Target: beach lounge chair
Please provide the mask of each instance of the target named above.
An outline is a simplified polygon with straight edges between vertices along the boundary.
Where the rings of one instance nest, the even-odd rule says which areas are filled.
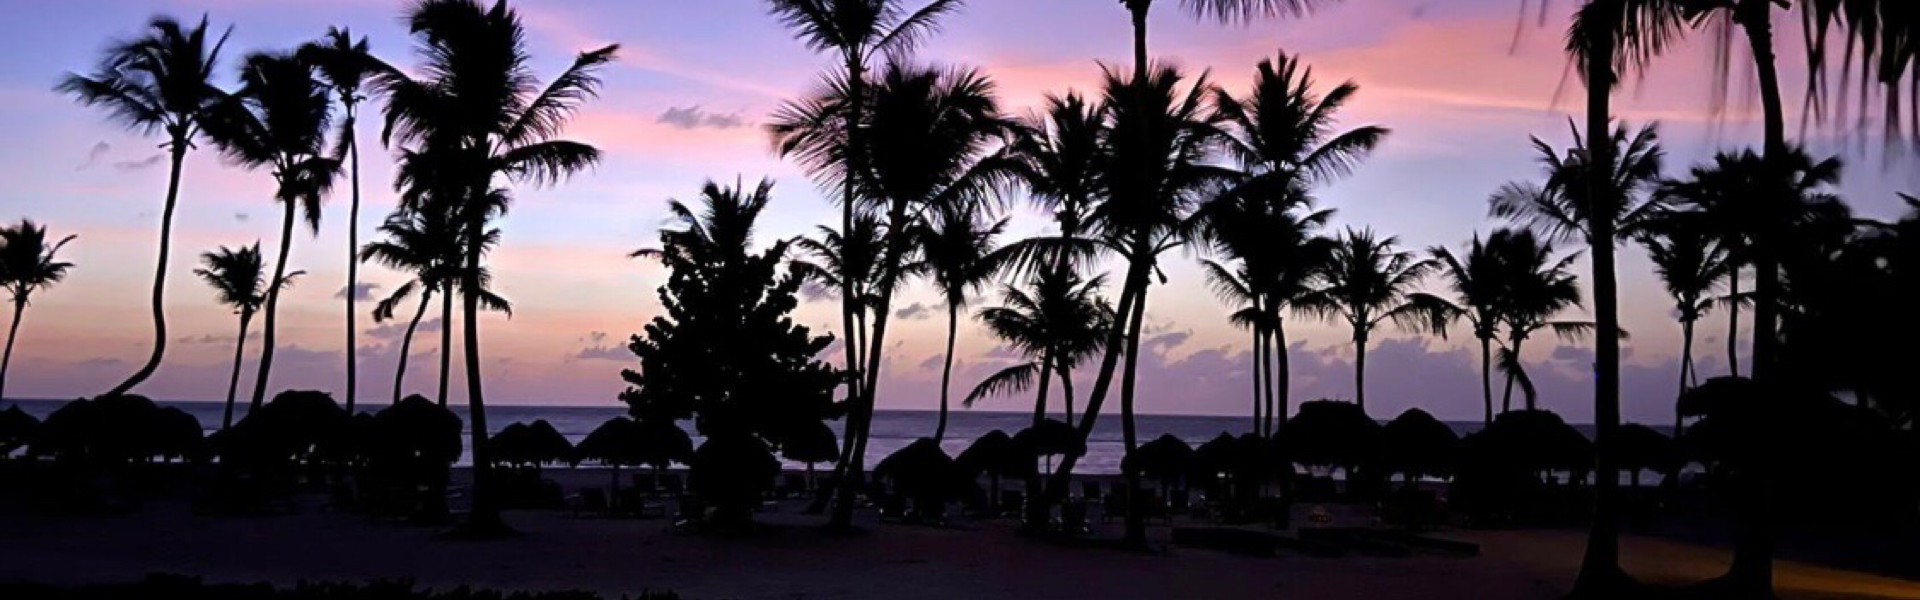
[[[804,475],[796,473],[788,473],[784,475],[782,484],[778,489],[778,496],[782,498],[790,498],[802,496],[806,490],[806,480]]]
[[[631,476],[634,489],[641,490],[644,494],[651,495],[657,494],[659,490],[657,476],[652,473],[636,473]]]
[[[676,474],[663,474],[660,479],[665,495],[672,497],[677,497],[682,495],[685,491],[684,482],[680,475]]]
[[[585,488],[570,498],[571,512],[572,516],[577,517],[583,514],[605,515],[609,509],[608,498],[605,491],[599,488]]]

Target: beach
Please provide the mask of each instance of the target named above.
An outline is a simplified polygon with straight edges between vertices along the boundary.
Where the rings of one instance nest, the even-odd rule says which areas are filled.
[[[326,509],[324,494],[296,495],[293,514],[262,517],[197,516],[179,494],[163,494],[130,515],[57,516],[9,505],[0,511],[0,581],[32,581],[66,585],[134,580],[153,573],[185,573],[218,583],[401,579],[440,589],[458,586],[540,590],[585,589],[614,597],[646,590],[671,590],[691,599],[980,598],[1097,598],[1105,600],[1160,598],[1433,598],[1530,599],[1558,597],[1572,582],[1586,535],[1571,529],[1494,531],[1442,530],[1435,537],[1478,543],[1480,555],[1467,557],[1425,553],[1400,558],[1356,553],[1332,559],[1284,551],[1273,557],[1253,557],[1172,545],[1168,526],[1150,527],[1153,553],[1127,552],[1092,543],[1037,540],[1017,535],[1013,521],[958,519],[944,526],[880,523],[869,509],[858,512],[859,534],[829,535],[820,516],[802,514],[802,502],[790,499],[754,516],[761,530],[743,535],[694,534],[675,530],[667,520],[572,516],[566,511],[508,511],[506,518],[520,533],[498,541],[445,540],[436,528],[407,525]],[[1779,560],[1778,587],[1782,599],[1920,598],[1920,582]],[[1731,557],[1724,549],[1631,535],[1623,539],[1626,570],[1650,583],[1683,584],[1721,574]],[[561,470],[548,475],[565,487],[606,484],[608,474],[597,469]],[[1119,527],[1097,523],[1091,539],[1116,539]]]

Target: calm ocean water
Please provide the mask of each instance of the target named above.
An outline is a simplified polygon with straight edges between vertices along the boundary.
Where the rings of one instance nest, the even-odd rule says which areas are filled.
[[[549,421],[557,430],[576,444],[607,419],[626,414],[623,406],[591,407],[521,406],[489,406],[488,419],[495,430],[514,422]],[[1138,415],[1137,424],[1141,443],[1167,433],[1197,445],[1225,432],[1237,435],[1251,429],[1250,417],[1159,415]],[[931,436],[937,420],[937,412],[912,410],[879,410],[876,415],[868,451],[868,465],[919,438]],[[950,413],[948,435],[942,446],[955,456],[972,441],[995,428],[1013,434],[1031,422],[1031,413],[995,412],[956,410]],[[1117,474],[1123,451],[1123,434],[1116,414],[1104,414],[1089,441],[1088,454],[1076,465],[1076,472],[1091,474]],[[184,401],[160,401],[163,406],[179,407],[197,418],[210,431],[219,425],[223,404],[216,402]],[[43,418],[64,403],[58,400],[11,400],[0,404],[0,410],[17,403],[25,412]],[[1481,427],[1477,422],[1448,422],[1455,431],[1463,435]],[[236,408],[236,420],[245,414],[245,403]],[[842,424],[836,421],[829,424],[839,433]],[[683,423],[683,428],[693,433],[692,423]],[[1589,426],[1575,425],[1590,436]],[[466,421],[465,409],[455,410]],[[466,464],[469,454],[463,453],[462,464]]]

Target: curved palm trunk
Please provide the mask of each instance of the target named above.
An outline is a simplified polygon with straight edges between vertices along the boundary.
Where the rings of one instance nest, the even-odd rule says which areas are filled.
[[[1108,333],[1100,368],[1077,430],[1081,440],[1088,439],[1095,425],[1111,385],[1120,356],[1119,350],[1129,334],[1127,324],[1117,323]],[[1061,500],[1070,481],[1072,470],[1079,457],[1068,453],[1054,469],[1041,501],[1028,503],[1027,520],[1030,527],[1046,523],[1052,506]],[[1147,272],[1143,265],[1130,263],[1122,287],[1115,314],[1124,315],[1132,312],[1136,297],[1147,283]]]
[[[268,293],[264,308],[263,343],[261,358],[257,366],[256,383],[251,395],[250,410],[258,410],[262,404],[269,382],[276,341],[277,308],[293,234],[295,205],[291,202],[282,202],[284,206],[280,245],[273,277],[269,282]]]
[[[1502,413],[1511,411],[1511,403],[1513,391],[1518,377],[1518,372],[1508,372],[1506,376],[1502,402]],[[1512,349],[1515,369],[1523,367],[1523,355],[1521,354],[1524,338],[1512,338],[1509,342]],[[1528,397],[1526,408],[1531,411],[1534,407],[1535,400]]]
[[[953,354],[957,332],[958,306],[954,303],[949,303],[949,319],[945,354],[943,364],[939,413],[935,434],[933,439],[937,443],[943,440],[947,428],[949,408],[949,389],[954,358]]]
[[[1051,370],[1045,366],[1054,360],[1054,352],[1053,348],[1048,348],[1042,358],[1040,373],[1035,403],[1033,425],[1038,426],[1045,420],[1048,395],[1051,378]]]
[[[1587,177],[1592,214],[1610,216],[1590,222],[1593,295],[1596,326],[1595,445],[1597,450],[1594,514],[1580,571],[1575,583],[1575,594],[1609,595],[1630,580],[1619,565],[1617,488],[1619,484],[1612,443],[1620,418],[1619,391],[1619,330],[1615,268],[1615,223],[1610,215],[1617,213],[1611,177]],[[1610,27],[1594,28],[1600,34],[1584,41],[1590,49],[1586,75],[1588,107],[1586,129],[1590,164],[1610,172],[1615,161],[1609,130],[1611,92],[1616,82],[1612,59],[1616,54],[1615,39],[1606,33],[1624,18],[1624,0],[1594,0],[1603,11],[1599,18]]]
[[[9,328],[4,354],[0,354],[0,401],[5,399],[5,392],[6,377],[10,363],[11,355],[19,326],[22,318],[26,301],[24,297],[15,298],[12,318]]]
[[[404,378],[406,373],[412,340],[419,324],[430,305],[430,293],[423,287],[421,300],[415,315],[411,320],[403,336],[392,392],[392,403],[397,405],[402,396]]]
[[[357,371],[356,316],[358,259],[358,215],[360,204],[360,192],[358,166],[358,144],[352,133],[355,122],[355,104],[350,98],[345,105],[345,139],[350,157],[351,198],[348,221],[349,239],[347,273],[348,291],[346,295],[346,410],[349,415],[353,414],[357,389],[356,377]],[[404,353],[400,360],[405,361]]]
[[[161,233],[151,297],[151,307],[154,326],[154,343],[152,351],[146,363],[126,380],[110,390],[106,395],[117,395],[125,393],[149,378],[159,366],[165,352],[168,337],[164,311],[164,293],[170,249],[171,230],[177,202],[184,156],[190,142],[182,135],[174,135],[169,144],[170,170],[168,189],[161,217]]]
[[[1482,363],[1481,376],[1483,387],[1483,427],[1490,426],[1493,416],[1493,398],[1491,388],[1491,336],[1477,336],[1480,343]]]
[[[437,403],[443,408],[447,405],[449,388],[451,355],[453,351],[452,343],[452,332],[454,325],[452,320],[454,295],[450,289],[443,289],[441,330],[439,382],[437,394]]]
[[[463,286],[463,338],[465,350],[465,372],[469,404],[470,449],[473,455],[473,497],[470,525],[477,532],[497,531],[504,528],[492,490],[492,470],[491,452],[486,443],[488,432],[480,368],[480,354],[477,318],[479,310],[479,257],[483,249],[480,234],[484,227],[470,226]]]
[[[1137,436],[1134,406],[1139,344],[1147,297],[1147,289],[1143,286],[1133,307],[1129,334],[1127,339],[1126,362],[1121,393],[1121,403],[1124,449],[1128,455],[1137,449]],[[1124,543],[1131,545],[1145,545],[1144,502],[1131,501],[1127,503]],[[1141,483],[1138,469],[1125,474],[1129,500],[1141,498]]]
[[[239,332],[236,341],[232,370],[224,408],[221,430],[224,431],[232,426],[238,384],[243,364],[245,342],[252,314],[251,309],[243,309],[240,318]]]

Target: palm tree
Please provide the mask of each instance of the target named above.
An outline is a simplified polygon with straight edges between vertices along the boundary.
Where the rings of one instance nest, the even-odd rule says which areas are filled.
[[[1505,273],[1497,247],[1507,243],[1516,234],[1511,229],[1498,229],[1490,235],[1485,244],[1477,234],[1471,240],[1463,257],[1455,255],[1450,249],[1440,246],[1431,247],[1427,252],[1438,264],[1437,271],[1444,278],[1455,297],[1449,311],[1455,319],[1464,320],[1472,327],[1474,337],[1479,341],[1481,350],[1483,397],[1483,426],[1491,424],[1494,414],[1491,382],[1492,346],[1503,320]]]
[[[24,311],[33,293],[49,288],[64,279],[72,264],[56,260],[58,251],[78,236],[70,235],[49,246],[45,227],[24,218],[20,223],[12,227],[0,226],[0,284],[11,296],[13,311],[4,354],[0,354],[0,399],[4,399],[6,376],[15,340]]]
[[[1572,269],[1579,256],[1577,251],[1555,259],[1556,250],[1551,242],[1538,239],[1531,231],[1519,229],[1489,248],[1501,273],[1497,276],[1503,297],[1499,316],[1507,331],[1506,345],[1501,351],[1500,363],[1507,376],[1501,411],[1510,410],[1513,387],[1518,381],[1526,388],[1525,400],[1528,411],[1536,409],[1536,397],[1525,375],[1522,359],[1524,342],[1537,332],[1549,328],[1561,339],[1572,342],[1581,341],[1594,327],[1593,322],[1553,320],[1554,316],[1566,310],[1581,307],[1580,292]]]
[[[378,228],[388,239],[370,243],[361,249],[360,260],[374,261],[392,269],[412,273],[413,279],[397,287],[377,305],[372,315],[376,323],[391,319],[400,304],[417,291],[421,301],[402,338],[393,388],[393,401],[397,403],[402,393],[412,339],[435,293],[440,294],[442,299],[439,386],[438,405],[446,406],[451,359],[452,291],[460,282],[462,239],[453,222],[453,215],[445,207],[429,205],[402,211],[390,217]],[[508,301],[484,287],[479,291],[481,307],[511,315],[511,306]],[[488,248],[498,243],[499,230],[493,229],[488,232],[483,242]],[[485,283],[491,277],[483,272],[481,279]]]
[[[996,338],[1029,358],[1028,362],[1009,366],[982,380],[962,401],[963,406],[970,407],[986,397],[1023,391],[1038,381],[1033,421],[1036,425],[1045,421],[1049,386],[1052,375],[1060,375],[1064,395],[1065,423],[1073,423],[1072,370],[1094,354],[1101,351],[1106,334],[1116,321],[1112,308],[1098,293],[1105,283],[1104,276],[1083,280],[1071,271],[1055,269],[1041,269],[1027,279],[1026,289],[1007,284],[1001,291],[1002,305],[981,310],[977,316]]]
[[[1710,224],[1694,213],[1668,213],[1637,239],[1651,260],[1665,288],[1675,303],[1675,316],[1682,329],[1682,346],[1679,371],[1679,394],[1683,394],[1698,382],[1692,358],[1695,323],[1712,309],[1713,302],[1712,293],[1720,280],[1730,275],[1733,268],[1728,252],[1709,228]],[[1676,405],[1675,438],[1685,425]]]
[[[1242,180],[1215,202],[1225,214],[1209,216],[1207,228],[1228,253],[1241,257],[1259,275],[1256,288],[1266,299],[1260,305],[1265,332],[1256,334],[1268,349],[1255,353],[1279,358],[1280,405],[1276,416],[1271,360],[1260,359],[1266,378],[1267,430],[1285,421],[1288,381],[1286,349],[1282,318],[1290,300],[1305,294],[1314,271],[1324,260],[1325,248],[1315,248],[1313,231],[1322,226],[1332,211],[1311,212],[1297,217],[1292,210],[1310,208],[1310,190],[1346,175],[1387,137],[1388,129],[1369,125],[1340,132],[1336,115],[1358,92],[1359,86],[1349,81],[1334,87],[1324,96],[1315,95],[1311,69],[1283,52],[1275,59],[1261,60],[1251,92],[1240,99],[1223,90],[1217,91],[1213,104],[1233,134],[1225,138],[1224,148],[1244,172]]]
[[[867,363],[855,376],[862,394],[850,413],[849,430],[854,432],[844,485],[853,486],[864,468],[865,429],[870,425],[873,395],[881,366],[893,294],[909,275],[921,249],[913,233],[933,213],[940,211],[974,212],[983,208],[987,196],[1007,175],[1005,161],[989,158],[986,150],[1012,132],[1012,123],[1001,115],[991,81],[974,70],[921,67],[892,62],[876,78],[865,102],[871,106],[857,130],[865,132],[859,147],[869,155],[852,174],[851,184],[861,189],[856,210],[872,211],[880,218],[881,251],[870,296],[873,325],[863,358]],[[804,103],[790,104],[771,127],[782,147],[832,154],[849,132],[847,127],[832,116],[853,100],[833,94],[853,94],[852,86],[834,86],[823,96]],[[840,526],[851,507],[849,499],[835,504],[833,523]],[[815,172],[831,172],[833,167],[820,167]]]
[[[265,301],[266,276],[263,257],[257,242],[251,246],[230,249],[224,246],[200,256],[203,267],[193,272],[214,289],[219,302],[234,309],[239,316],[239,330],[236,340],[233,363],[222,421],[222,431],[230,428],[232,424],[237,388],[243,362],[245,342],[252,317]]]
[[[1061,256],[1107,252],[1120,256],[1128,263],[1116,312],[1116,326],[1109,333],[1104,358],[1078,429],[1083,438],[1091,433],[1108,392],[1121,353],[1127,357],[1120,390],[1123,439],[1129,449],[1138,445],[1133,416],[1133,390],[1149,279],[1159,271],[1159,256],[1186,244],[1197,224],[1193,214],[1203,195],[1232,179],[1232,171],[1208,161],[1222,140],[1217,117],[1206,106],[1214,88],[1204,75],[1183,88],[1181,72],[1165,66],[1146,78],[1127,79],[1110,68],[1105,72],[1105,140],[1095,162],[1095,177],[1101,194],[1088,213],[1087,228],[1099,234],[1096,238],[1043,237],[1026,240],[1010,249],[1023,263],[1055,265]],[[1031,504],[1030,522],[1044,522],[1044,514],[1065,488],[1077,457],[1069,455],[1056,467],[1044,501]],[[1128,511],[1126,542],[1136,545],[1144,541],[1144,522],[1138,510]],[[1129,489],[1139,490],[1137,473],[1127,477]]]
[[[796,157],[816,179],[841,190],[841,232],[853,231],[858,205],[858,183],[851,174],[866,171],[865,158],[869,153],[865,140],[868,65],[881,55],[906,55],[938,27],[939,18],[959,9],[962,0],[932,0],[918,9],[907,11],[900,0],[768,0],[770,12],[811,50],[836,54],[843,69],[828,80],[841,82],[840,102],[815,107],[812,131],[835,131],[824,140],[771,128],[781,157]],[[858,408],[872,403],[861,374],[863,351],[853,351],[856,304],[863,298],[850,287],[841,288],[843,328],[848,332],[845,357],[849,381],[849,396]],[[863,445],[870,423],[861,410],[855,410],[842,441],[849,452]],[[845,454],[836,466],[836,481],[844,482],[835,498],[853,493],[853,482],[846,471],[859,457]],[[851,525],[852,497],[836,502],[831,524],[842,529]]]
[[[856,214],[851,231],[845,233],[826,226],[819,226],[817,237],[796,239],[795,247],[810,256],[812,260],[794,260],[794,265],[820,287],[837,293],[850,289],[856,300],[846,304],[853,309],[854,326],[842,345],[843,351],[851,355],[855,363],[860,363],[866,343],[868,316],[875,301],[874,291],[882,245],[882,227],[877,216],[868,211]],[[842,436],[842,443],[852,442],[851,436]]]
[[[341,164],[325,154],[325,137],[332,120],[326,88],[314,76],[314,67],[292,54],[255,53],[246,57],[241,72],[241,89],[218,106],[215,117],[206,122],[207,130],[229,162],[249,170],[266,169],[275,180],[274,201],[282,205],[281,240],[271,281],[284,280],[297,210],[316,235],[319,227],[321,201],[330,190]],[[250,406],[256,410],[263,403],[269,382],[275,350],[279,287],[270,287],[264,305],[263,345]]]
[[[113,388],[107,395],[124,394],[150,377],[162,361],[168,337],[163,304],[172,225],[178,197],[183,159],[202,130],[202,124],[211,106],[223,95],[212,82],[219,55],[231,30],[209,40],[206,17],[190,29],[169,17],[153,17],[145,35],[113,44],[106,52],[93,76],[68,73],[55,88],[74,97],[81,105],[102,107],[112,119],[142,134],[164,133],[170,160],[169,184],[161,216],[160,241],[151,295],[154,341],[149,359],[130,377]]]
[[[1366,348],[1373,332],[1382,324],[1390,321],[1403,328],[1416,331],[1432,331],[1443,336],[1448,315],[1445,302],[1437,297],[1412,291],[1413,286],[1439,265],[1433,260],[1419,258],[1415,253],[1397,249],[1398,239],[1394,237],[1379,238],[1370,230],[1349,230],[1335,243],[1322,276],[1325,285],[1304,299],[1301,307],[1327,318],[1337,320],[1349,325],[1356,352],[1355,371],[1356,404],[1365,411],[1365,388],[1364,383]]]
[[[948,312],[947,342],[943,362],[939,418],[933,440],[937,442],[943,441],[946,430],[949,402],[949,392],[960,311],[996,272],[995,239],[1004,231],[1008,221],[1004,218],[991,224],[984,223],[971,212],[955,210],[936,210],[929,226],[921,228],[922,260],[934,284],[943,296]]]
[[[478,324],[488,223],[506,210],[513,196],[499,181],[550,184],[597,163],[600,152],[588,144],[555,139],[578,106],[595,95],[599,84],[596,71],[615,58],[617,44],[580,53],[568,68],[542,88],[531,71],[523,27],[516,12],[501,0],[488,7],[473,0],[424,0],[411,8],[406,18],[424,64],[416,71],[426,77],[418,80],[396,69],[380,69],[376,82],[387,98],[386,117],[389,137],[412,146],[418,162],[403,162],[400,179],[429,183],[435,194],[450,194],[462,237],[463,333],[475,469],[474,503],[470,527],[480,534],[502,529],[492,485],[480,366]]]
[[[350,29],[330,27],[321,40],[303,45],[299,51],[299,58],[314,66],[321,80],[337,97],[344,111],[340,132],[336,136],[335,160],[345,157],[349,170],[351,193],[347,226],[349,231],[346,306],[346,411],[351,414],[354,410],[356,394],[357,350],[355,321],[358,285],[359,250],[358,221],[360,198],[357,133],[357,105],[366,98],[360,95],[362,86],[369,82],[379,62],[371,57],[367,39],[363,36],[356,42]]]

